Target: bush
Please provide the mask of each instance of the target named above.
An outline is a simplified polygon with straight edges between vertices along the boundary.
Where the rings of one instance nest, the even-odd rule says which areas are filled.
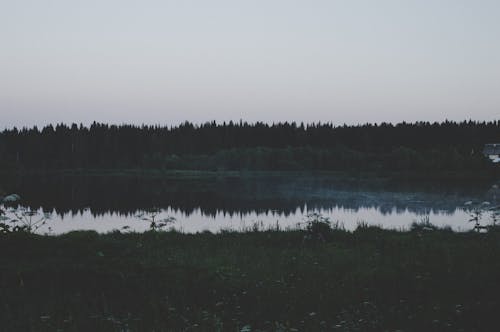
[[[318,213],[311,213],[307,215],[306,224],[307,237],[312,240],[316,240],[325,241],[328,237],[332,231],[331,224],[329,218],[325,217]]]

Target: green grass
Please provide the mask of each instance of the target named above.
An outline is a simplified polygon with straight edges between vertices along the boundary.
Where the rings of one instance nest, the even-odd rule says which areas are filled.
[[[59,236],[45,236],[14,234],[0,237],[0,331],[239,331],[250,328],[255,331],[496,331],[500,304],[500,233],[454,233],[447,230],[399,232],[364,226],[353,233],[335,229],[328,235],[325,242],[306,242],[303,231],[223,232],[219,234],[203,233],[193,235],[170,232],[135,234],[74,232]]]

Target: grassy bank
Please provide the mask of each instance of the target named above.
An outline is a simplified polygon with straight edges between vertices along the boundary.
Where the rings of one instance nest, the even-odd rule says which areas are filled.
[[[495,330],[500,299],[500,233],[491,232],[487,234],[459,233],[444,230],[400,232],[363,227],[352,233],[339,230],[331,232],[324,241],[304,241],[304,231],[200,234],[192,235],[167,232],[136,234],[77,232],[55,237],[14,234],[0,237],[0,330],[7,331],[271,331],[490,331]]]

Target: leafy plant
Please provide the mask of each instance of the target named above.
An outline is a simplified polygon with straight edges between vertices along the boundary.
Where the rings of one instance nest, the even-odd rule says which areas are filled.
[[[0,201],[0,233],[25,232],[30,233],[34,233],[50,219],[50,213],[45,213],[41,214],[36,210],[34,210],[29,207],[13,206],[15,204],[21,199],[19,195],[15,194],[11,194],[2,198]]]
[[[469,221],[474,223],[474,227],[473,229],[477,231],[486,230],[488,231],[496,226],[500,216],[500,206],[491,206],[491,203],[486,201],[478,202],[469,201],[464,204],[465,208],[463,209],[468,213],[470,218]],[[488,225],[483,224],[484,219],[490,219],[490,224]]]
[[[420,221],[415,221],[411,224],[410,229],[413,231],[421,232],[426,231],[435,231],[439,228],[438,227],[430,222],[430,218],[428,215],[421,218]]]
[[[11,222],[11,218],[7,217],[6,215],[7,209],[5,205],[14,203],[20,199],[20,196],[16,194],[12,194],[4,197],[0,197],[0,234],[4,234],[12,232]]]
[[[0,208],[0,232],[4,233],[21,232],[34,233],[50,219],[50,213],[45,213],[41,214],[36,210],[34,210],[29,207],[13,206],[15,204],[21,199],[19,195],[15,194],[12,194],[2,198]]]
[[[158,231],[162,230],[170,224],[175,223],[175,217],[169,216],[164,218],[160,218],[161,209],[157,208],[152,208],[141,213],[136,216],[138,218],[149,223],[149,229],[152,231]]]
[[[306,225],[305,229],[307,233],[306,239],[311,240],[319,240],[324,242],[327,237],[330,233],[332,229],[330,219],[320,214],[320,213],[315,212],[307,214],[305,224]]]

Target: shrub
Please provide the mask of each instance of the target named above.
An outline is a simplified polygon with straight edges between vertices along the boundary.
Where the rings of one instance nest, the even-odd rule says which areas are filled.
[[[50,217],[50,215],[46,213],[40,215],[39,212],[28,207],[16,207],[12,205],[16,204],[21,199],[19,195],[15,194],[10,194],[0,199],[0,233],[5,234],[7,233],[18,232],[34,233],[41,227],[46,224]]]
[[[325,217],[320,214],[315,212],[316,213],[311,213],[307,215],[306,220],[306,225],[307,237],[312,240],[318,240],[325,241],[330,234],[332,230],[331,225],[329,218]]]

